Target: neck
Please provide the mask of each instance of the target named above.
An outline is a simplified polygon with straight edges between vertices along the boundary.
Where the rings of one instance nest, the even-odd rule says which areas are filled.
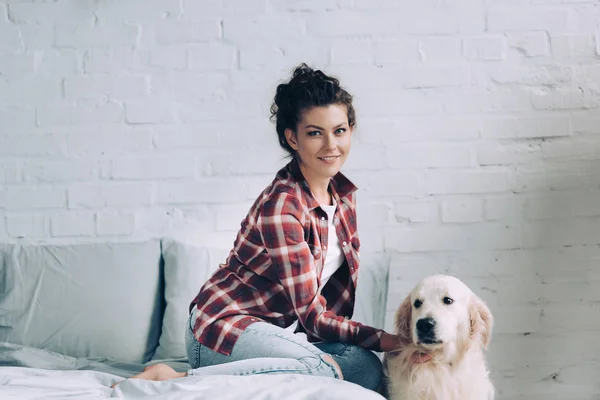
[[[332,198],[329,190],[330,178],[325,178],[313,176],[310,171],[307,171],[305,167],[300,163],[300,169],[304,177],[307,182],[312,194],[320,205],[332,205]]]

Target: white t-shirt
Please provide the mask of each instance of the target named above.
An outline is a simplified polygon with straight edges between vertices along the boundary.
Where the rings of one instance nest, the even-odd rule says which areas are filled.
[[[327,213],[328,219],[328,241],[326,250],[327,252],[322,271],[320,290],[324,287],[330,278],[342,264],[345,257],[341,247],[340,242],[337,236],[335,227],[333,222],[335,210],[337,206],[334,199],[334,204],[326,206],[321,205],[321,208]]]

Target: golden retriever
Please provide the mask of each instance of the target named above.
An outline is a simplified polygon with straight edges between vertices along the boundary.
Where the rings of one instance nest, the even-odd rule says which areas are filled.
[[[484,353],[490,341],[493,323],[493,317],[485,303],[457,278],[445,275],[434,275],[420,281],[397,310],[395,318],[395,329],[400,338],[400,346],[398,352],[389,352],[384,355],[384,364],[389,395],[391,400],[493,400],[496,391],[490,379]],[[418,364],[410,360],[417,352],[431,355],[432,359]]]

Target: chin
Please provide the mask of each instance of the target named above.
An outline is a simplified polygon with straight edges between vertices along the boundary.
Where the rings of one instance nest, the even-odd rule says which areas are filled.
[[[463,283],[454,277],[443,275],[436,275],[426,278],[418,283],[398,308],[395,317],[395,333],[401,338],[401,350],[384,354],[384,365],[388,392],[391,400],[494,400],[495,390],[490,379],[485,354],[491,339],[493,318],[488,306]],[[421,363],[411,362],[411,358],[418,353],[425,353],[432,356],[431,360]]]

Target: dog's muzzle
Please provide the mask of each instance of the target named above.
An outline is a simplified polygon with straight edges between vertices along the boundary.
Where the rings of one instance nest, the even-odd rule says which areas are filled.
[[[436,321],[432,318],[422,318],[417,321],[416,325],[417,331],[417,335],[420,343],[427,344],[437,344],[441,342],[436,339],[435,329],[436,325]]]

